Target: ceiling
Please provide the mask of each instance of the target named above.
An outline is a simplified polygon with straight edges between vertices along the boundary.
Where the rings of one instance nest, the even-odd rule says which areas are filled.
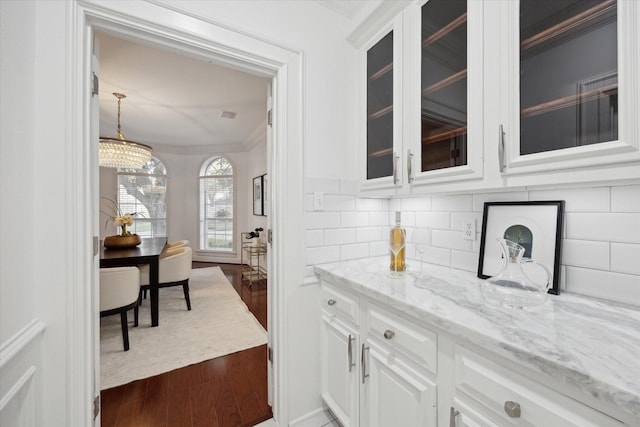
[[[117,92],[127,95],[121,104],[121,130],[127,139],[147,144],[158,149],[171,152],[224,151],[228,152],[248,151],[256,145],[264,142],[266,137],[266,115],[267,90],[270,79],[214,64],[172,51],[97,32],[99,59],[100,137],[117,137],[117,100],[112,93]],[[319,4],[350,20],[366,6],[369,0],[314,0]],[[236,113],[235,119],[220,118],[222,110]]]
[[[213,64],[166,50],[118,38],[102,33],[96,33],[99,44],[99,55],[100,137],[117,137],[117,99],[112,92],[124,93],[127,97],[121,101],[121,130],[127,139],[170,151],[178,152],[203,148],[210,152],[212,148],[217,151],[248,151],[255,145],[265,141],[266,130],[267,90],[270,79]],[[237,113],[234,119],[220,117],[222,110]]]

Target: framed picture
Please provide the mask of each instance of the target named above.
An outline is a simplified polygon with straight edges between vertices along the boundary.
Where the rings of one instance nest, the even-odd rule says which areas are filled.
[[[545,266],[551,276],[549,294],[559,294],[560,262],[563,222],[564,201],[535,201],[533,202],[485,202],[484,207],[478,269],[478,277],[484,279],[489,278],[501,272],[504,262],[501,248],[496,239],[502,238],[516,242],[525,248],[523,258],[532,260]],[[533,280],[537,282],[544,282],[546,275],[540,267],[531,264],[524,271]]]
[[[267,177],[267,174],[263,174],[265,175],[262,175],[263,179],[262,181],[263,193],[263,216],[268,216],[269,206],[268,193],[269,195],[269,189]]]
[[[253,215],[262,216],[264,207],[263,198],[264,194],[263,189],[263,176],[258,176],[253,179]]]

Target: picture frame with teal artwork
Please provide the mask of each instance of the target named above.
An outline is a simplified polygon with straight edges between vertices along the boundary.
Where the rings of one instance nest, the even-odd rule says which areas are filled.
[[[524,247],[525,251],[523,256],[523,260],[533,260],[545,267],[551,276],[551,286],[548,292],[552,294],[559,294],[562,234],[563,227],[564,201],[560,200],[550,201],[492,202],[484,202],[483,218],[477,277],[487,279],[499,273],[504,263],[501,249],[496,239],[502,238],[513,241]],[[536,272],[535,264],[531,262],[531,268],[525,272],[533,280],[543,280],[544,275],[540,268]]]

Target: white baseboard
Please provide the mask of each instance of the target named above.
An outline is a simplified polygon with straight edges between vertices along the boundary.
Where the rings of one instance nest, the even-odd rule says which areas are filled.
[[[323,408],[319,408],[294,420],[289,423],[289,427],[320,427],[325,425],[333,421],[334,419],[333,415],[327,410]]]

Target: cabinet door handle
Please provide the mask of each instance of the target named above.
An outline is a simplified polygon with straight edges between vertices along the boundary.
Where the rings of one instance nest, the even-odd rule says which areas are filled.
[[[385,332],[383,334],[384,338],[388,340],[392,339],[395,334],[395,332],[391,330],[385,330]]]
[[[393,183],[394,185],[398,184],[398,165],[399,157],[396,152],[394,152],[393,159]]]
[[[362,344],[361,353],[361,368],[362,384],[365,384],[365,381],[368,376],[369,378],[369,374],[367,373],[366,362],[365,351],[369,350],[369,347],[366,347],[365,344]]]
[[[336,304],[336,300],[333,299],[329,299],[327,302],[328,305],[330,306],[334,306]]]
[[[452,427],[457,427],[457,418],[460,413],[453,407],[451,407],[450,410],[450,417],[449,426]]]
[[[349,372],[351,372],[353,367],[356,365],[353,361],[353,356],[352,343],[355,338],[350,335],[352,334],[349,334],[348,340],[348,358],[349,368]]]
[[[499,129],[499,145],[498,149],[499,163],[499,169],[500,173],[504,172],[505,165],[505,161],[504,159],[505,155],[504,150],[504,133],[503,126],[504,125],[500,124]]]
[[[408,149],[407,162],[407,169],[408,183],[410,184],[412,183],[414,179],[412,171],[413,154],[410,149],[409,151]]]
[[[507,415],[512,418],[519,418],[521,415],[521,409],[519,403],[512,401],[506,401],[504,405],[504,409]]]

